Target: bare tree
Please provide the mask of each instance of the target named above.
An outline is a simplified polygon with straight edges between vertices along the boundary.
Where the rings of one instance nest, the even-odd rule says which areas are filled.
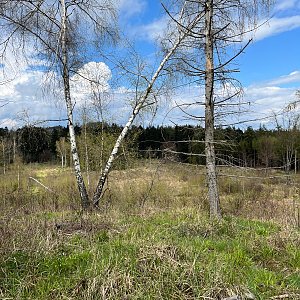
[[[214,44],[213,21],[213,0],[209,0],[206,2],[205,13],[205,56],[206,60],[205,73],[205,143],[206,165],[206,171],[207,177],[209,198],[210,204],[210,215],[219,218],[220,216],[220,204],[218,188],[217,184],[216,171],[216,165],[214,143],[214,55]]]
[[[88,115],[96,114],[96,120],[100,122],[101,130],[101,140],[100,151],[99,164],[102,172],[104,149],[104,124],[107,120],[105,118],[111,98],[111,94],[110,87],[108,83],[112,76],[111,71],[105,63],[101,62],[90,62],[79,69],[76,75],[72,79],[72,83],[75,101],[77,98],[79,93],[81,98],[83,94],[85,99],[82,109],[84,131],[86,167],[88,182],[89,186],[89,177],[88,173],[89,165],[87,139],[87,119]]]
[[[242,92],[241,85],[231,74],[239,71],[231,65],[244,50],[251,41],[245,41],[245,34],[255,29],[257,21],[263,13],[268,12],[269,1],[229,0],[173,0],[170,7],[165,9],[179,28],[187,30],[190,19],[196,15],[204,15],[204,18],[198,18],[199,22],[192,30],[188,29],[188,37],[185,43],[181,43],[181,48],[176,58],[176,64],[172,67],[184,76],[184,82],[195,82],[204,87],[204,100],[179,106],[188,118],[205,122],[205,141],[206,171],[211,218],[221,218],[219,195],[217,181],[215,145],[214,131],[217,119],[223,121],[235,112],[233,108],[238,106]],[[183,17],[178,21],[173,17],[180,11]],[[204,117],[199,115],[199,107],[204,107]],[[192,109],[198,106],[198,112]]]
[[[167,49],[165,49],[165,54],[158,66],[156,70],[150,79],[139,72],[137,73],[136,90],[133,111],[130,116],[127,122],[119,136],[116,141],[112,151],[107,161],[104,169],[99,179],[93,198],[93,202],[94,206],[98,206],[101,198],[104,192],[104,187],[109,173],[117,155],[120,147],[128,132],[130,128],[140,111],[146,107],[149,107],[153,105],[157,96],[157,90],[155,90],[155,85],[160,79],[169,62],[181,44],[186,38],[188,34],[189,30],[192,30],[202,16],[196,15],[191,20],[187,28],[180,28],[176,34],[172,36],[174,39],[174,41],[169,40],[167,44]],[[139,89],[140,85],[143,86],[146,82],[146,89]],[[182,17],[179,15],[179,19]],[[154,102],[150,101],[154,99]]]
[[[299,138],[299,130],[300,116],[298,111],[299,101],[293,101],[283,108],[284,109],[277,114],[274,114],[275,123],[276,123],[278,137],[281,142],[279,151],[282,157],[282,160],[285,164],[285,169],[287,174],[291,172],[292,161],[294,157],[295,163],[295,170],[296,168],[296,153],[297,149],[296,145],[298,144]]]
[[[6,139],[2,138],[2,148],[3,164],[3,173],[5,176],[6,172],[6,153],[5,144],[5,140]]]
[[[2,52],[6,52],[8,45],[19,46],[29,45],[35,49],[43,61],[45,69],[53,70],[54,77],[61,77],[64,93],[64,98],[67,110],[68,124],[70,139],[71,151],[78,188],[80,193],[82,208],[85,209],[89,207],[89,200],[88,195],[81,171],[75,135],[73,116],[74,104],[71,97],[70,80],[71,74],[75,72],[84,61],[85,48],[86,38],[89,36],[103,40],[104,33],[112,37],[115,33],[111,28],[107,16],[114,17],[113,10],[113,6],[107,2],[92,0],[81,1],[73,0],[58,0],[52,1],[40,0],[14,1],[0,1],[0,18],[2,21],[2,36],[1,47]],[[87,41],[91,47],[91,41]]]
[[[64,168],[66,167],[67,158],[67,154],[66,139],[65,137],[61,137],[57,142],[56,140],[56,150],[59,154],[61,159],[61,167]]]
[[[79,20],[82,15],[92,21],[93,26],[100,32],[107,31],[107,27],[102,25],[103,18],[96,18],[99,16],[94,12],[99,6],[94,6],[91,4],[99,2],[94,0],[81,1],[69,0],[58,0],[51,2],[45,0],[27,1],[3,1],[1,7],[0,17],[4,22],[4,27],[8,33],[2,44],[5,50],[7,45],[12,41],[16,34],[21,45],[28,40],[32,42],[34,46],[47,60],[47,68],[54,67],[53,69],[61,76],[64,90],[64,97],[67,109],[68,120],[72,157],[79,191],[81,198],[82,206],[85,210],[89,205],[89,199],[81,172],[75,136],[73,121],[73,114],[74,104],[71,97],[70,74],[76,71],[80,65],[80,55],[79,51],[84,43],[84,38],[77,30],[83,26]],[[121,144],[134,120],[141,110],[146,106],[151,105],[148,101],[153,96],[153,90],[154,84],[159,78],[163,69],[168,61],[187,34],[186,31],[181,31],[174,43],[170,43],[169,48],[158,67],[151,80],[144,78],[144,82],[148,83],[144,92],[139,92],[135,102],[133,112],[120,135],[101,175],[94,196],[94,204],[97,205],[102,194],[104,185],[108,174]],[[99,0],[101,14],[106,8],[102,5],[109,2]],[[111,36],[115,32],[109,32]]]

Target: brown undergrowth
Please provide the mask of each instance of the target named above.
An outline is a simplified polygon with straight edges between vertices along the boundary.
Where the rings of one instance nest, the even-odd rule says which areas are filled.
[[[207,207],[204,168],[152,161],[127,170],[116,170],[111,173],[109,184],[99,210],[84,215],[80,210],[75,184],[71,170],[48,166],[29,166],[21,168],[20,181],[13,171],[1,177],[0,188],[1,192],[0,241],[0,298],[18,299],[218,299],[238,295],[243,299],[252,296],[256,299],[269,299],[286,295],[291,299],[299,299],[300,279],[300,242],[297,215],[299,200],[298,177],[294,176],[288,185],[284,177],[268,178],[249,172],[242,178],[239,170],[223,170],[218,182],[224,219],[219,223],[210,223],[207,214]],[[29,180],[31,176],[50,188],[52,192]],[[96,182],[96,174],[91,174],[92,184]],[[280,176],[285,174],[275,173]]]

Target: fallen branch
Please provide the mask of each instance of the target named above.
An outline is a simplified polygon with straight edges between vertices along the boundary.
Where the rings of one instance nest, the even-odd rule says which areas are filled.
[[[269,298],[273,300],[280,299],[298,299],[300,298],[300,294],[284,294],[280,295],[271,297]]]
[[[42,186],[44,188],[52,193],[55,193],[53,190],[46,186],[42,183],[36,179],[32,177],[29,177],[29,179],[30,179]]]
[[[256,176],[250,176],[236,175],[224,174],[219,173],[216,175],[220,176],[229,177],[241,178],[254,179],[268,179],[285,178],[289,178],[290,176],[290,175],[274,176],[266,176],[262,177]]]
[[[242,297],[238,295],[233,295],[235,296],[232,296],[228,298],[224,298],[221,300],[241,300],[242,298]]]

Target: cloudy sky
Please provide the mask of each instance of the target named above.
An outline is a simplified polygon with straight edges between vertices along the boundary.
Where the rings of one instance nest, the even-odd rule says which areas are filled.
[[[249,110],[240,120],[262,118],[260,121],[239,125],[243,127],[250,125],[257,126],[261,123],[272,126],[272,122],[264,118],[280,110],[290,102],[296,99],[295,93],[300,87],[300,45],[299,41],[300,33],[300,0],[278,0],[272,10],[272,18],[257,30],[253,41],[238,59],[238,65],[240,72],[237,76],[244,88],[244,102],[251,102]],[[17,127],[29,123],[45,120],[65,119],[65,110],[63,102],[59,100],[59,93],[55,95],[48,92],[45,75],[41,70],[28,68],[28,64],[20,58],[17,66],[8,53],[7,60],[0,67],[0,127]],[[137,51],[147,58],[154,57],[157,50],[155,42],[166,26],[167,19],[158,0],[120,0],[120,25],[125,29],[128,36],[135,39]],[[203,96],[203,88],[195,86],[183,88],[173,95],[167,108],[159,110],[154,123],[159,124],[166,124],[187,122],[178,110],[172,109],[172,104],[178,104],[185,97],[188,102]],[[127,96],[122,97],[123,93],[119,92],[111,100],[110,110],[116,108],[111,120],[116,121],[121,116],[123,121],[131,109],[125,106],[127,102]],[[141,118],[138,120],[146,126],[149,118]],[[107,74],[107,79],[112,78],[109,70],[105,69]],[[79,109],[79,99],[74,108]],[[49,122],[45,125],[55,125],[55,122]],[[66,125],[64,120],[59,124]],[[100,61],[99,57],[94,60]]]

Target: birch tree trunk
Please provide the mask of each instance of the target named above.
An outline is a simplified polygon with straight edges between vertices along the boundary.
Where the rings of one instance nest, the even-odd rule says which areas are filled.
[[[205,143],[206,165],[206,174],[207,178],[208,192],[210,208],[210,217],[213,219],[220,219],[221,215],[220,210],[220,205],[218,188],[217,183],[216,170],[216,166],[215,162],[216,160],[214,144],[214,72],[214,37],[212,29],[213,27],[213,0],[206,0],[205,25],[205,53],[206,63],[205,86]]]
[[[16,138],[14,135],[13,140],[13,162],[17,161],[16,160]]]
[[[96,111],[98,119],[101,124],[101,138],[100,155],[100,159],[99,157],[100,163],[99,161],[100,168],[100,172],[102,175],[103,169],[103,165],[104,147],[104,121],[103,106],[103,102],[101,98],[101,94],[99,88],[98,86],[96,92],[94,89],[93,94],[96,101],[95,102]]]
[[[86,188],[81,171],[78,153],[75,136],[75,131],[73,123],[73,109],[70,92],[70,78],[68,66],[68,60],[67,37],[67,14],[65,0],[60,0],[61,4],[61,44],[63,71],[62,69],[63,75],[64,93],[67,110],[68,120],[68,126],[69,130],[71,151],[76,179],[81,199],[81,204],[83,209],[87,209],[89,206],[89,200]]]
[[[294,173],[297,174],[297,150],[295,150],[295,157],[294,161],[295,161],[294,169]]]
[[[159,66],[148,85],[147,89],[146,89],[144,94],[136,105],[124,128],[123,129],[116,142],[108,160],[98,182],[93,198],[93,202],[94,206],[98,206],[101,196],[102,196],[105,183],[106,183],[107,177],[118,152],[122,142],[126,136],[133,122],[140,111],[145,105],[149,95],[152,92],[153,86],[159,75],[162,70],[169,59],[173,54],[185,36],[184,34],[181,38],[180,36],[177,41],[169,51],[161,62]]]
[[[89,163],[89,156],[87,140],[87,119],[86,102],[85,105],[83,112],[84,131],[84,136],[85,154],[85,159],[87,182],[88,190],[90,186],[90,180]]]
[[[2,141],[2,145],[3,159],[3,173],[5,176],[6,172],[6,166],[5,153],[5,149],[4,138]]]

